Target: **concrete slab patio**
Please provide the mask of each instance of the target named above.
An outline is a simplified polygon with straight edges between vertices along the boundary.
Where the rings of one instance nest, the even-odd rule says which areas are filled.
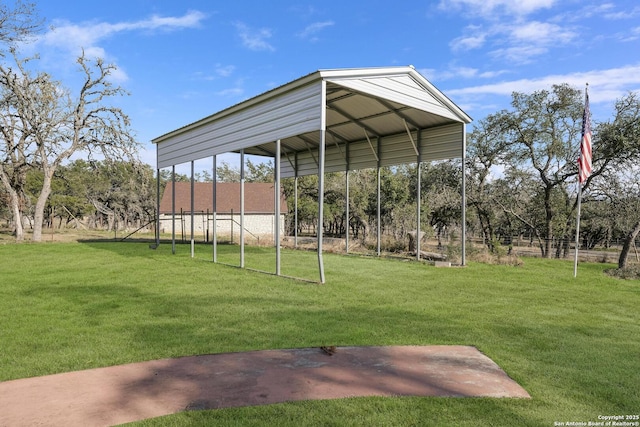
[[[428,396],[516,398],[530,398],[529,394],[506,374],[500,367],[473,346],[393,346],[389,347],[338,347],[332,356],[318,348],[271,350],[186,357],[151,361],[9,381],[0,383],[0,426],[109,426],[183,411],[269,404],[288,401],[366,396]]]

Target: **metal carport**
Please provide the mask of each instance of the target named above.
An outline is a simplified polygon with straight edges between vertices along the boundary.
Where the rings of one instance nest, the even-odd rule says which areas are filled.
[[[214,174],[217,155],[232,152],[241,153],[241,189],[243,180],[244,154],[252,154],[274,157],[276,194],[280,193],[280,178],[319,174],[318,251],[320,282],[325,282],[322,254],[322,232],[324,172],[346,171],[348,192],[348,171],[417,162],[461,158],[463,169],[466,147],[466,126],[472,119],[411,66],[399,67],[320,70],[156,138],[152,142],[157,146],[157,170],[185,163],[197,160],[213,156]],[[465,187],[463,170],[462,225],[462,263],[465,264]],[[280,244],[279,228],[276,226],[276,274],[279,274]],[[243,267],[243,249],[241,249],[241,267]]]

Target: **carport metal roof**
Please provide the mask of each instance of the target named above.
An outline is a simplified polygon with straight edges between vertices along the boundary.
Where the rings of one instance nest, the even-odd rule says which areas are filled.
[[[273,157],[275,161],[276,194],[280,193],[280,178],[314,174],[318,174],[318,230],[323,230],[324,173],[394,165],[408,163],[465,157],[466,143],[466,126],[472,119],[422,76],[412,66],[398,67],[320,70],[154,139],[157,149],[157,169],[164,168],[191,161],[192,177],[192,205],[193,201],[193,161],[209,157],[221,154],[234,152],[259,155]],[[320,282],[324,282],[322,231],[317,233]],[[465,259],[465,206],[463,169],[462,232],[462,264]],[[275,226],[276,258],[276,274],[280,275],[280,228]],[[244,267],[244,227],[240,225],[241,245],[240,267]],[[241,178],[241,207],[244,201],[244,186]],[[380,198],[380,182],[378,178],[378,205]],[[214,262],[216,258],[216,244],[214,235]],[[244,160],[240,170],[243,177]],[[193,229],[192,225],[192,253],[193,257]],[[241,224],[244,212],[241,208]]]
[[[423,161],[448,159],[462,156],[464,125],[472,119],[422,76],[412,66],[398,67],[320,70],[156,138],[152,142],[157,145],[157,168],[163,168],[224,153],[244,151],[244,153],[275,157],[275,141],[280,139],[282,148],[282,177],[317,173],[320,130],[326,130],[326,149],[325,172],[342,171],[415,162],[418,154]]]

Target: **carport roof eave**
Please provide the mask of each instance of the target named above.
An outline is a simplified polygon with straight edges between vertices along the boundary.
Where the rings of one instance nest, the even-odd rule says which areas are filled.
[[[409,66],[410,70],[409,74],[414,78],[430,92],[434,96],[438,99],[451,110],[456,114],[462,123],[466,124],[470,124],[473,120],[470,116],[463,111],[460,107],[432,84],[425,78],[419,73],[415,70],[413,66]]]
[[[199,127],[220,119],[236,112],[276,97],[281,94],[312,83],[321,81],[320,71],[316,71],[307,75],[265,92],[241,102],[233,105],[201,119],[152,139],[152,143],[157,144],[174,136]]]
[[[364,68],[330,69],[319,70],[234,105],[196,121],[152,139],[152,143],[157,144],[183,133],[200,127],[242,110],[303,86],[326,80],[331,80],[338,85],[340,79],[348,79],[395,75],[409,75],[415,80],[426,90],[451,110],[462,123],[469,123],[473,120],[445,95],[415,70],[414,66],[376,67]]]

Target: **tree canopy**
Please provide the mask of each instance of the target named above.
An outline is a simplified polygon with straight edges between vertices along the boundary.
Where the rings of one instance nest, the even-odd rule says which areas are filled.
[[[33,206],[33,241],[41,241],[44,210],[52,190],[52,180],[59,167],[74,155],[80,153],[90,159],[96,154],[106,159],[131,159],[135,157],[138,145],[131,130],[128,116],[120,109],[110,104],[112,98],[127,94],[122,88],[114,86],[109,78],[115,67],[104,63],[102,59],[89,60],[83,53],[77,60],[82,79],[80,89],[73,91],[65,87],[45,71],[33,71],[37,66],[37,58],[23,58],[13,46],[10,46],[11,55],[0,64],[0,180],[6,193],[12,215],[16,240],[21,241],[24,237],[24,221],[29,204],[25,189],[27,173],[34,170],[42,173],[42,183]],[[11,43],[35,29],[30,25],[32,9],[19,2],[16,10],[10,11],[4,6],[0,12],[5,14],[5,20],[0,19],[0,24],[7,24],[4,43]]]

